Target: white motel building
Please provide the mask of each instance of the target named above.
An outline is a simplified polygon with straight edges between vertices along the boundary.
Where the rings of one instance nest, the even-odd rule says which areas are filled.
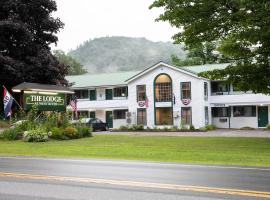
[[[160,62],[142,71],[110,73],[69,76],[67,78],[73,85],[72,87],[78,100],[77,107],[80,116],[89,117],[96,117],[108,123],[111,128],[117,128],[123,125],[142,124],[146,127],[182,126],[192,124],[195,128],[199,128],[208,124],[212,124],[219,128],[235,128],[250,127],[257,128],[264,127],[269,123],[270,113],[270,96],[259,94],[255,94],[250,91],[245,92],[237,90],[233,85],[229,85],[222,81],[211,80],[198,76],[198,73],[216,69],[224,69],[229,64],[217,64],[183,67],[177,67],[161,62]]]

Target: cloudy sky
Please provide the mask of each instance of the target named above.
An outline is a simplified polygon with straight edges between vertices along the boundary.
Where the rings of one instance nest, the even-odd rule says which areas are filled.
[[[166,22],[155,22],[155,20],[162,11],[161,9],[155,9],[149,10],[148,7],[154,0],[56,0],[58,7],[58,11],[53,14],[54,17],[59,17],[65,24],[65,26],[58,35],[59,41],[57,47],[52,46],[53,49],[61,49],[65,51],[76,48],[80,44],[89,39],[107,36],[119,36],[142,37],[155,41],[171,41],[171,36],[178,31],[174,28],[173,28]]]

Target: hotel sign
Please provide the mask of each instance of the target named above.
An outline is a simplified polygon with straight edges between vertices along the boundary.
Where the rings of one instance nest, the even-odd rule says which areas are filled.
[[[37,105],[38,110],[41,111],[66,111],[66,95],[64,94],[49,94],[31,93],[24,93],[24,106],[25,110],[29,110],[31,109],[33,105]]]

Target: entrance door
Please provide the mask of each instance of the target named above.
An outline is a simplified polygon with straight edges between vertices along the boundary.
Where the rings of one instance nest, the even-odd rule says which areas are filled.
[[[266,127],[266,126],[268,123],[268,107],[266,106],[260,106],[262,107],[258,107],[258,127]]]
[[[109,128],[113,128],[113,116],[112,111],[106,111],[106,123],[108,124]]]

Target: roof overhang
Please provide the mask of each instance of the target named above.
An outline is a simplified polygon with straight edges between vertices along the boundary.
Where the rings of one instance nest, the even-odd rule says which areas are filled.
[[[130,78],[125,81],[128,83],[129,83],[140,77],[149,72],[161,66],[167,67],[169,68],[180,72],[186,74],[195,78],[207,80],[210,80],[205,78],[204,78],[197,75],[198,74],[190,70],[181,68],[179,67],[173,66],[168,64],[161,61],[161,62],[158,63],[154,65],[149,67],[137,74]]]
[[[21,91],[28,93],[26,92],[35,93],[59,93],[70,94],[74,94],[74,91],[71,89],[70,89],[67,87],[55,85],[44,84],[36,83],[32,83],[24,82],[12,88],[12,91],[15,92],[23,92]]]

